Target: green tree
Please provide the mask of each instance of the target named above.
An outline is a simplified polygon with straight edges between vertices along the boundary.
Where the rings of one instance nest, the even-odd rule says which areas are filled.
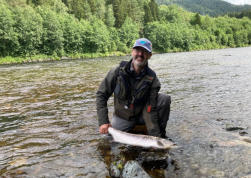
[[[1,4],[0,7],[0,56],[16,55],[15,54],[15,53],[19,46],[18,38],[18,34],[15,32],[14,28],[16,21],[15,23],[14,15],[11,11],[7,6],[8,5]]]
[[[106,6],[105,20],[105,24],[109,27],[113,27],[115,23],[115,17],[114,16],[113,9],[112,5],[108,5],[109,6]]]
[[[126,17],[126,0],[113,0],[113,6],[115,21],[115,27],[120,28],[124,22]]]
[[[87,31],[86,37],[87,35],[88,37],[86,47],[87,48],[89,52],[106,52],[110,51],[110,35],[109,31],[103,21],[94,17],[91,20],[90,25],[91,23],[91,29]]]
[[[155,0],[150,0],[149,4],[150,10],[151,8],[151,13],[154,20],[157,21],[159,18],[159,9],[157,3],[156,4]]]
[[[64,46],[64,51],[67,53],[74,53],[81,52],[81,40],[80,27],[79,29],[80,24],[78,20],[71,15],[69,14],[65,14],[67,15],[61,16],[63,17],[61,21],[61,25],[63,30]]]
[[[190,23],[193,25],[197,25],[201,26],[202,24],[201,17],[199,13],[196,13],[194,17],[191,19]]]
[[[69,7],[69,9],[71,13],[75,15],[75,17],[79,19],[80,20],[81,18],[86,19],[90,19],[92,15],[91,9],[89,4],[88,1],[89,0],[70,0],[68,1]]]
[[[120,42],[124,44],[127,48],[131,48],[131,45],[132,47],[134,41],[138,38],[139,38],[139,28],[137,24],[133,22],[131,18],[128,17],[127,16],[125,21],[119,30],[119,32]]]
[[[110,51],[117,51],[119,47],[120,43],[121,44],[120,42],[119,33],[117,29],[113,27],[111,27],[109,28],[110,36]]]
[[[194,30],[189,28],[186,24],[170,23],[162,23],[155,21],[157,22],[148,23],[145,29],[145,36],[152,41],[154,49],[161,52],[178,51],[188,51],[194,48],[195,44],[194,43],[195,35]]]
[[[145,11],[144,22],[146,25],[149,21],[150,22],[154,21],[154,19],[150,8],[148,4],[145,3],[144,8]]]
[[[37,53],[38,52],[38,48],[41,43],[42,31],[42,19],[40,15],[34,11],[34,9],[30,7],[23,8],[15,7],[17,8],[13,9],[15,12],[16,25],[15,26],[15,32],[18,33],[18,38],[20,46],[19,50],[18,51],[19,55],[32,55]]]
[[[7,0],[5,1],[9,6],[14,7],[21,7],[25,8],[27,5],[27,4],[26,0]]]
[[[105,16],[106,10],[105,1],[103,0],[96,0],[95,6],[96,5],[95,9],[96,9],[92,14],[96,16],[98,18],[103,21],[105,21]],[[89,2],[91,2],[90,0]]]
[[[59,20],[60,18],[60,16],[58,14],[51,10],[45,7],[38,7],[37,11],[41,16],[43,19],[43,28],[42,39],[41,37],[42,42],[40,46],[40,51],[42,54],[46,54],[50,55],[55,54],[62,55],[63,53],[63,46],[64,42],[63,33],[62,27]]]
[[[158,6],[155,1],[156,0],[149,0],[151,1],[147,3],[147,2],[145,3],[144,8],[145,12],[144,21],[145,24],[149,22],[156,21],[159,19],[159,10]]]
[[[235,45],[238,47],[244,46],[248,44],[249,40],[248,39],[248,35],[247,31],[243,30],[239,30],[241,31],[236,31],[238,32],[234,33],[233,38],[234,36]]]
[[[81,45],[80,43],[81,47],[80,45],[81,51],[83,53],[87,53],[91,51],[91,45],[90,47],[91,43],[90,45],[91,41],[90,43],[92,36],[90,35],[93,35],[93,29],[90,22],[86,20],[82,19],[80,21],[79,28],[81,40]]]
[[[174,23],[174,22],[181,23],[189,23],[191,18],[192,13],[186,11],[180,7],[179,7],[176,5],[171,5],[167,6],[165,5],[161,5],[159,8],[159,20],[162,21],[166,21]]]
[[[45,7],[49,8],[58,13],[66,13],[68,10],[67,6],[61,1],[63,0],[26,0],[27,4],[34,4],[36,6],[47,6]],[[12,0],[15,1],[16,1],[16,0]],[[18,0],[19,1],[21,0]]]
[[[133,21],[139,25],[139,27],[142,27],[143,26],[144,16],[143,4],[145,4],[141,1],[143,0],[140,1],[136,0],[128,0],[124,2],[128,2],[127,3],[124,8],[126,8],[126,12],[127,16],[131,18]]]

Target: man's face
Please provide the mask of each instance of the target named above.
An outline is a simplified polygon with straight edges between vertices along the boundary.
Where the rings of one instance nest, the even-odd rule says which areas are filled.
[[[150,58],[152,54],[150,53],[145,49],[141,47],[136,47],[132,49],[132,53],[133,63],[139,67],[144,67],[147,63],[148,59]]]

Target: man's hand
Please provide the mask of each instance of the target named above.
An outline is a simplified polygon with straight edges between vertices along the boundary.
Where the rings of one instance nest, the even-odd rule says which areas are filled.
[[[112,125],[110,124],[104,124],[99,127],[99,132],[102,134],[107,134],[108,132],[108,128]]]

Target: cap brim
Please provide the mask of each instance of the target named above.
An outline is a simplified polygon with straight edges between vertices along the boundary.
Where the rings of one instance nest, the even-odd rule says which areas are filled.
[[[149,49],[144,46],[136,45],[134,46],[133,47],[133,48],[140,47],[144,48],[145,49],[150,53],[152,53]]]

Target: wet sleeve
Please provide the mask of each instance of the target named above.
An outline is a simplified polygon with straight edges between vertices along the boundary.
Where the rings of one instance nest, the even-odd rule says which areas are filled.
[[[114,90],[116,83],[116,72],[118,71],[118,67],[109,71],[108,73],[101,83],[98,90],[96,94],[96,106],[98,119],[99,125],[100,126],[104,124],[108,124],[109,123],[108,112],[107,102],[109,98],[112,94]]]
[[[156,77],[155,76],[150,92],[150,104],[151,108],[150,113],[150,118],[153,125],[153,126],[149,134],[155,136],[160,137],[161,135],[158,121],[157,104],[158,93],[160,89],[161,86],[158,78]]]

